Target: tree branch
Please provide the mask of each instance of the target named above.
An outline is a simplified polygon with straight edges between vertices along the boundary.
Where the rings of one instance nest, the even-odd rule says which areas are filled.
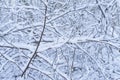
[[[26,72],[29,67],[29,66],[31,63],[34,57],[36,56],[38,48],[39,48],[43,35],[46,25],[46,21],[47,17],[46,18],[47,10],[47,6],[45,4],[45,16],[44,20],[43,29],[41,33],[40,38],[38,42],[37,46],[34,52],[27,65],[21,76],[22,78],[23,76]]]

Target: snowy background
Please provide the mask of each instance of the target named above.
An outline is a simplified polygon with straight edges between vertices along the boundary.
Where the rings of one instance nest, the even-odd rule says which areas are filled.
[[[120,80],[120,0],[0,0],[0,80]]]

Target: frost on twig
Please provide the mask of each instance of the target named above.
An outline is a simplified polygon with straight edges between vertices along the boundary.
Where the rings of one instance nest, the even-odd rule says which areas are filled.
[[[120,7],[119,0],[47,0],[0,0],[0,80],[119,80],[120,78],[120,21]]]

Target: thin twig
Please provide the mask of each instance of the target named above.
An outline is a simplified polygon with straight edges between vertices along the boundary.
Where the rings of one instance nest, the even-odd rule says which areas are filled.
[[[99,4],[98,0],[96,0],[96,4],[97,3],[100,10],[104,18],[106,18],[105,14],[104,13],[104,12]]]
[[[29,66],[31,63],[33,59],[37,54],[37,51],[40,45],[43,35],[46,25],[46,21],[47,17],[46,18],[47,10],[47,6],[45,4],[45,16],[44,20],[43,29],[41,33],[40,38],[38,42],[37,46],[34,52],[27,65],[21,76],[22,78],[23,76],[26,72],[29,67]]]
[[[77,48],[78,47],[80,49],[89,57],[94,61],[101,73],[106,80],[108,80],[107,76],[104,74],[101,68],[98,64],[96,60],[90,55],[89,54],[87,51],[78,44],[75,44]]]
[[[76,53],[75,55],[76,51],[76,49],[74,49],[74,51],[72,61],[71,69],[70,76],[70,80],[74,80],[72,78],[72,74],[74,66],[75,57]]]

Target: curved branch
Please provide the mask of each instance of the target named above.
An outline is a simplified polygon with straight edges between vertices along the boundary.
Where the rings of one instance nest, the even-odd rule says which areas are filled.
[[[45,16],[44,20],[43,29],[41,33],[40,38],[38,42],[37,46],[34,52],[27,65],[21,76],[23,76],[26,72],[29,67],[29,66],[31,63],[33,59],[37,54],[38,49],[40,45],[43,35],[46,25],[47,16],[46,18],[47,10],[47,6],[45,4]]]

